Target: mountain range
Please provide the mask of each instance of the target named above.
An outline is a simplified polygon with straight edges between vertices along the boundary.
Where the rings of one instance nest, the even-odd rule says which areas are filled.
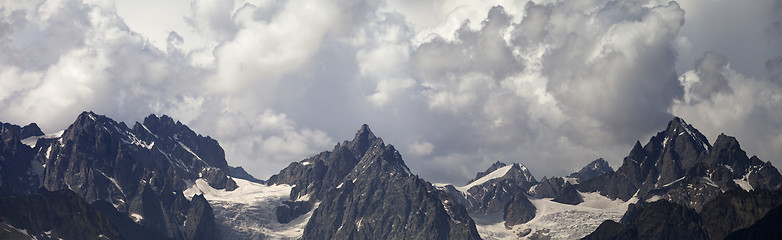
[[[0,239],[385,239],[697,239],[759,239],[777,235],[782,197],[782,176],[773,165],[754,156],[748,157],[735,138],[721,134],[712,145],[703,134],[680,118],[675,118],[644,145],[637,141],[616,171],[602,158],[594,160],[578,171],[563,177],[551,176],[537,180],[522,163],[497,161],[463,185],[430,183],[412,172],[394,146],[377,137],[366,124],[361,126],[352,140],[337,143],[332,150],[292,163],[266,180],[258,180],[239,166],[229,166],[222,148],[215,139],[197,134],[185,125],[166,116],[151,115],[131,126],[91,112],[84,112],[64,131],[47,135],[34,123],[23,126],[0,122]]]

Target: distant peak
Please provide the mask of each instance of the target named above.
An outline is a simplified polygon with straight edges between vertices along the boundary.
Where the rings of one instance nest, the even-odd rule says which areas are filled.
[[[21,130],[21,138],[26,138],[32,136],[41,136],[45,135],[36,123],[31,123],[26,126],[24,126]]]
[[[709,143],[705,136],[697,129],[683,119],[678,117],[674,117],[669,123],[665,131],[658,134],[658,138],[664,148],[665,146],[666,148],[668,140],[678,138],[683,135],[692,139],[694,145],[702,151],[709,152],[712,146]]]
[[[721,133],[715,142],[714,147],[717,148],[724,148],[735,147],[740,148],[740,145],[736,138],[731,136],[726,135],[723,133]]]
[[[686,127],[688,124],[681,118],[675,116],[670,122],[669,120],[668,126],[666,130],[669,131],[675,131],[681,127]]]
[[[357,136],[365,134],[370,134],[374,135],[371,130],[368,124],[362,124],[362,125],[359,130],[358,130],[356,134]]]
[[[495,171],[496,170],[506,166],[508,165],[498,160],[490,166],[487,170],[480,172],[477,173],[475,178],[468,181],[468,185],[469,184]]]
[[[102,115],[97,114],[91,111],[83,111],[77,118],[77,120],[90,121],[98,123],[103,122],[103,119],[108,119],[108,118]],[[101,120],[100,122],[98,121]]]
[[[356,132],[353,142],[359,141],[370,140],[377,138],[376,137],[371,130],[367,124],[363,124],[360,129]]]
[[[496,169],[502,167],[507,166],[507,164],[502,162],[498,160],[499,161],[497,161],[491,165],[489,169]]]
[[[513,168],[524,171],[528,171],[528,169],[523,164],[519,163],[515,163],[511,164]],[[505,165],[504,162],[503,165]],[[498,162],[499,164],[499,161]]]
[[[171,125],[175,124],[174,120],[170,117],[166,115],[165,114],[158,117],[158,116],[154,114],[151,114],[145,118],[143,124],[148,126],[151,125],[163,124],[167,125]]]

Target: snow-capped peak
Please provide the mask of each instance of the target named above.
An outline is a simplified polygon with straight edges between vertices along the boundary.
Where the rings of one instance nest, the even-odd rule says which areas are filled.
[[[457,189],[463,192],[465,192],[472,187],[480,185],[488,181],[495,179],[500,178],[506,175],[510,170],[513,166],[514,165],[507,165],[496,170],[474,181],[467,185],[462,187],[458,187]]]

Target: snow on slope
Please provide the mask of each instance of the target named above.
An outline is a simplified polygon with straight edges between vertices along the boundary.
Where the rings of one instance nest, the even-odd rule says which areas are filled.
[[[233,178],[239,187],[233,191],[218,190],[211,187],[202,179],[197,179],[189,188],[184,191],[184,195],[190,199],[196,194],[203,194],[213,208],[216,220],[221,232],[221,238],[226,239],[297,239],[302,236],[303,230],[313,211],[311,211],[287,224],[278,223],[275,213],[275,208],[288,199],[292,187],[288,185],[277,185],[269,186]],[[317,209],[317,203],[312,209]]]
[[[23,144],[27,145],[31,147],[35,147],[37,140],[41,138],[45,139],[60,138],[64,132],[64,130],[49,134],[48,134],[41,136],[32,136],[21,140]]]
[[[511,169],[513,165],[512,164],[500,168],[480,178],[465,186],[461,187],[455,187],[459,190],[463,192],[467,193],[467,190],[475,186],[480,185],[490,180],[502,177]]]
[[[611,200],[596,193],[580,193],[584,200],[583,204],[571,205],[553,202],[551,198],[538,199],[534,198],[529,199],[537,209],[535,218],[524,224],[516,225],[509,229],[505,227],[502,218],[502,213],[484,215],[480,214],[470,214],[476,223],[477,230],[483,239],[519,239],[520,232],[531,231],[522,239],[526,239],[536,233],[547,235],[554,239],[579,239],[594,231],[602,222],[610,219],[618,222],[624,214],[629,204],[638,200],[634,198],[627,202],[619,200]]]

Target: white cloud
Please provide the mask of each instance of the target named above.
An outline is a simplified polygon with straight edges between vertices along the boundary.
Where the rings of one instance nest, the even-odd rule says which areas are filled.
[[[685,81],[694,81],[694,83],[685,83],[687,95],[682,101],[678,101],[672,108],[673,113],[682,117],[705,133],[713,142],[720,133],[737,137],[743,149],[750,155],[756,155],[764,161],[772,161],[774,165],[780,165],[778,158],[782,153],[781,149],[766,147],[782,144],[782,113],[782,86],[772,81],[750,78],[739,73],[730,67],[729,60],[723,57],[718,59],[725,61],[718,64],[719,68],[706,68],[714,72],[706,73],[702,72],[705,67],[701,66],[696,69],[684,73],[680,80]],[[715,61],[716,53],[706,53],[700,61],[700,66],[709,61]],[[707,81],[725,81],[727,91],[716,87]]]
[[[434,146],[432,143],[424,141],[414,141],[409,147],[409,152],[414,155],[421,156],[426,156],[430,154],[434,151]]]
[[[782,37],[774,26],[782,17],[779,3],[769,0],[738,4],[727,0],[674,2],[660,1],[467,1],[463,0],[413,1],[406,0],[370,1],[337,0],[249,1],[180,0],[172,2],[124,1],[41,0],[3,2],[0,12],[0,91],[0,119],[21,124],[34,121],[48,131],[62,130],[83,110],[92,110],[125,121],[137,121],[150,113],[167,114],[220,141],[231,165],[242,165],[263,179],[289,163],[328,149],[338,140],[350,139],[360,124],[367,123],[388,143],[406,147],[410,154],[403,156],[413,171],[430,180],[462,183],[494,161],[522,162],[537,175],[563,175],[600,156],[617,165],[635,142],[663,128],[672,115],[681,115],[713,139],[720,130],[738,136],[750,154],[758,154],[765,160],[782,159],[776,147],[782,143],[779,88],[782,50],[776,41]]]

